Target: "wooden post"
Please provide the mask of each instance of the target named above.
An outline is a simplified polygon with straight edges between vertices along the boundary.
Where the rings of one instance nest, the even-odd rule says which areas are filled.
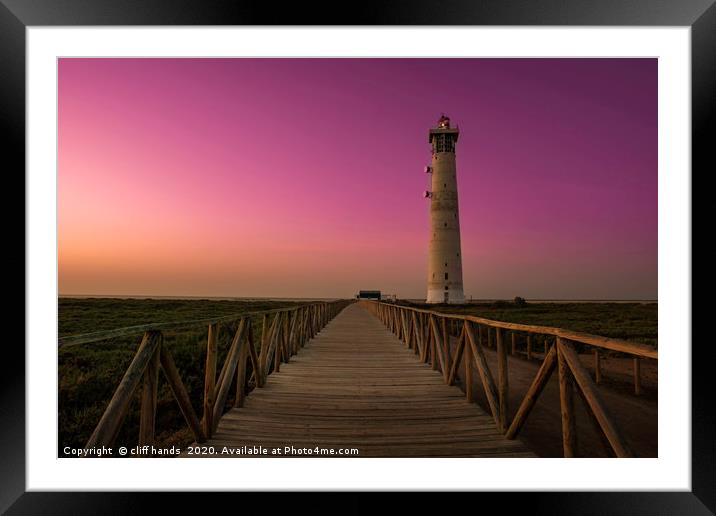
[[[252,326],[251,322],[249,320],[248,327],[248,346],[249,356],[251,360],[252,364],[253,375],[254,375],[257,387],[263,387],[265,380],[260,364],[260,360],[255,348]]]
[[[439,336],[436,330],[436,324],[432,315],[430,317],[431,333],[431,364],[433,370],[438,370],[438,359],[437,355],[439,352],[439,341],[438,343]]]
[[[430,332],[430,328],[427,326],[426,321],[427,317],[422,314],[419,316],[420,332],[422,344],[422,348],[420,358],[423,363],[427,363],[429,358],[429,354],[431,347]]]
[[[308,340],[309,336],[309,324],[310,308],[308,307],[303,310],[301,329],[301,347],[305,346]]]
[[[600,385],[601,381],[601,367],[599,350],[595,348],[594,351],[594,361],[595,379],[595,383]]]
[[[456,350],[450,369],[447,382],[448,385],[453,385],[455,380],[463,352],[463,349],[465,345],[465,335],[463,330],[458,339]]]
[[[418,320],[415,312],[413,312],[411,317],[413,326],[413,333],[414,345],[413,350],[415,354],[420,354],[422,346],[421,335],[419,332]]]
[[[637,357],[633,357],[634,385],[635,395],[639,396],[641,393],[641,389],[640,366],[640,359]]]
[[[516,334],[513,330],[513,332],[511,332],[511,355],[516,355]]]
[[[245,319],[242,319],[236,332],[226,359],[223,374],[214,389],[215,395],[212,420],[212,434],[217,428],[225,406],[228,392],[232,382],[234,373],[236,369],[244,347],[243,345],[245,330]]]
[[[139,438],[138,442],[140,446],[149,445],[154,444],[158,383],[159,361],[161,341],[157,347],[145,370],[140,413],[140,419]]]
[[[433,368],[435,370],[440,370],[443,374],[444,381],[447,381],[449,372],[448,371],[446,359],[447,353],[446,349],[448,344],[443,340],[446,335],[443,327],[439,329],[437,319],[435,316],[431,316],[430,320],[433,336],[434,347]]]
[[[482,349],[482,345],[475,336],[470,322],[466,322],[465,326],[465,330],[475,362],[493,418],[499,429],[499,406],[498,402],[497,391],[494,380],[488,366]]]
[[[413,348],[414,333],[410,313],[406,311],[405,316],[405,322],[407,334],[406,345],[409,350],[412,350]]]
[[[469,346],[464,346],[464,372],[465,390],[466,398],[468,402],[473,402],[472,389],[472,353]]]
[[[444,316],[442,319],[442,331],[444,347],[444,370],[445,368],[444,375],[447,380],[448,370],[448,364],[451,364],[451,356],[452,354],[450,348],[450,335],[447,324],[447,320]]]
[[[277,341],[278,326],[280,313],[276,313],[269,329],[266,334],[266,340],[262,344],[261,356],[262,358],[262,372],[265,378],[267,377],[271,370],[272,362],[275,352],[274,345]],[[313,320],[314,328],[315,330],[316,316],[316,306],[313,307]]]
[[[213,431],[213,421],[212,421],[215,398],[215,384],[216,376],[218,324],[209,324],[208,332],[206,362],[205,371],[204,400],[203,409],[203,433],[208,438],[212,437]]]
[[[559,343],[561,339],[557,337],[558,370],[559,374],[560,402],[562,426],[563,450],[564,457],[571,458],[576,456],[577,443],[576,438],[576,423],[574,411],[573,390],[573,386],[572,375],[562,353],[559,352],[560,347]]]
[[[268,323],[268,315],[264,314],[262,318],[261,337],[260,342],[259,352],[260,368],[263,375],[265,362],[266,345],[267,335],[269,330]]]
[[[128,368],[94,431],[86,444],[86,448],[102,446],[111,446],[127,413],[130,403],[139,384],[142,380],[145,369],[152,358],[158,343],[156,332],[146,332],[143,337],[138,350]]]
[[[604,403],[599,392],[589,374],[584,368],[580,362],[577,353],[569,342],[564,339],[560,339],[559,346],[559,351],[563,354],[564,358],[569,366],[574,378],[582,393],[587,405],[598,422],[604,434],[608,440],[617,457],[631,457],[632,454],[616,427],[604,408]]]
[[[299,331],[300,333],[301,312],[298,308],[294,313],[292,318],[292,322],[290,332],[291,345],[292,355],[298,353],[299,349],[300,341]]]
[[[280,320],[276,328],[276,334],[274,337],[276,343],[274,351],[274,372],[280,372],[280,366],[282,354],[283,330],[283,320],[284,318],[283,313],[278,312],[276,316],[280,316]]]
[[[532,338],[531,334],[527,334],[527,340],[526,344],[527,348],[527,359],[531,361],[532,355]]]
[[[290,359],[291,353],[289,346],[290,346],[290,339],[291,317],[292,311],[286,311],[285,313],[283,333],[282,350],[282,361],[288,363]],[[326,308],[326,314],[327,312],[327,306]]]
[[[172,357],[166,346],[160,346],[160,358],[161,366],[170,387],[178,404],[187,424],[191,430],[197,443],[203,443],[206,439],[201,428],[201,424],[195,412],[185,387],[182,382]]]
[[[216,389],[214,390],[218,391],[220,385],[222,385],[226,375],[226,371],[230,362],[230,356],[234,347],[235,342],[237,333],[234,337],[228,353],[221,370],[215,383]],[[239,328],[243,328],[245,324],[243,317],[239,323]]]
[[[245,399],[246,369],[249,358],[249,347],[253,344],[247,340],[242,347],[239,359],[237,373],[237,378],[236,395],[234,403],[234,407],[242,407]]]
[[[508,374],[507,355],[506,348],[504,344],[503,332],[502,328],[496,328],[496,339],[498,370],[498,379],[499,417],[499,430],[503,433],[507,430],[506,426],[506,422],[508,406]]]

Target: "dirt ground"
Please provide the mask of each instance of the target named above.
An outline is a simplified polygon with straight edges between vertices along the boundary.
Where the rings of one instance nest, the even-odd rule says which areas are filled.
[[[658,362],[654,360],[641,360],[641,392],[639,396],[634,394],[633,362],[631,358],[602,357],[601,362],[601,382],[598,387],[608,412],[636,457],[658,457],[658,374]],[[563,457],[558,377],[556,369],[529,416],[518,437],[541,457]],[[518,351],[515,356],[508,355],[509,390],[508,403],[508,426],[540,367],[543,353],[532,353],[532,359],[528,361],[525,354]],[[608,444],[595,427],[580,397],[575,395],[578,457],[609,457],[614,456]],[[489,413],[489,407],[479,375],[473,366],[472,381],[473,399]],[[497,369],[496,352],[492,349],[483,348],[491,372],[496,381]],[[594,354],[582,354],[579,358],[594,378]],[[464,390],[464,365],[459,370],[457,383]],[[452,355],[457,339],[452,339]]]

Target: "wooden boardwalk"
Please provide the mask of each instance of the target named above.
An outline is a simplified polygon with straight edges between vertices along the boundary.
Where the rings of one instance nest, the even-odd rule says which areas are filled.
[[[238,456],[246,457],[241,447],[280,448],[284,453],[289,446],[289,456],[328,456],[314,449],[334,450],[337,457],[535,457],[519,440],[507,440],[497,431],[494,420],[477,405],[468,402],[459,387],[446,385],[441,374],[422,362],[372,314],[356,303],[348,306],[286,364],[269,376],[265,386],[252,391],[241,408],[234,408],[223,416],[214,435],[201,446],[213,447],[217,456],[236,457],[222,452],[224,446],[239,451]],[[359,453],[351,452],[338,454],[338,450],[357,449]]]

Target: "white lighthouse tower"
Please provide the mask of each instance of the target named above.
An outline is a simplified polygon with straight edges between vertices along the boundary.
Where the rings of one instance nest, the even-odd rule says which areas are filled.
[[[427,303],[464,303],[457,185],[456,177],[455,146],[458,139],[459,131],[457,127],[452,128],[448,117],[442,114],[437,126],[429,130],[429,141],[432,147],[432,164],[425,169],[431,176],[431,190],[425,193],[430,200],[431,229],[429,247]]]

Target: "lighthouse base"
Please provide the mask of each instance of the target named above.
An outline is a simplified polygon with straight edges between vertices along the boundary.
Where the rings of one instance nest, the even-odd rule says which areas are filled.
[[[462,289],[452,289],[446,290],[442,289],[429,289],[427,296],[426,303],[431,304],[464,304],[465,301]]]

